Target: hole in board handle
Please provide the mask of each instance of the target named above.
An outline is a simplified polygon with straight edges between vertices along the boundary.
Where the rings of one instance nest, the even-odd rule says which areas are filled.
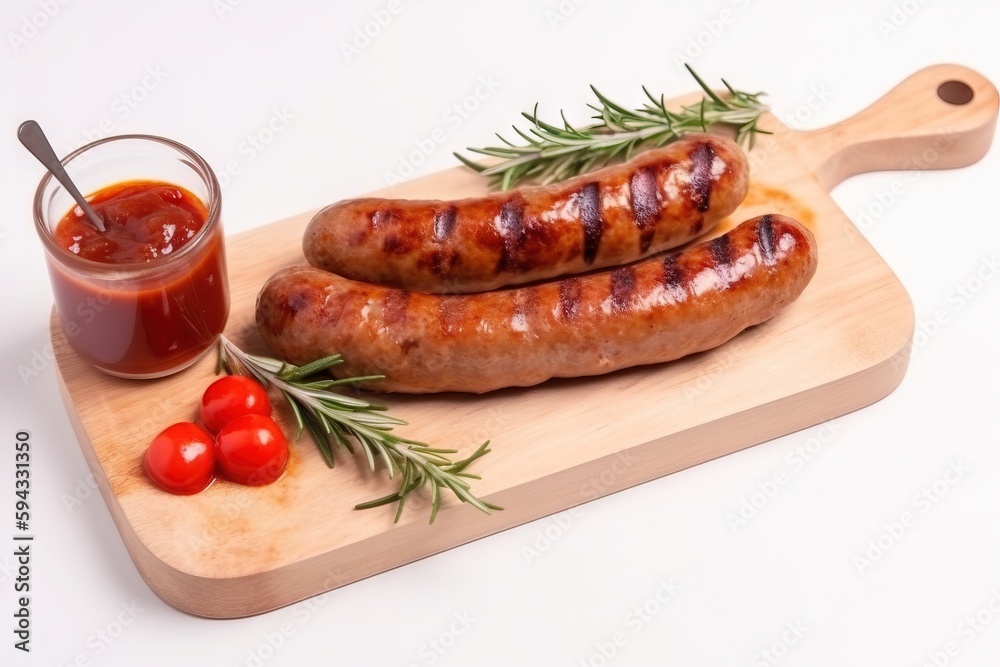
[[[969,85],[962,81],[954,80],[951,80],[941,83],[937,89],[937,96],[945,102],[954,105],[964,105],[970,102],[974,96],[974,91]]]

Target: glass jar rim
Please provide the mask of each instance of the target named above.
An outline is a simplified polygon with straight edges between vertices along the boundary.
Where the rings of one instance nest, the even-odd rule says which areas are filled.
[[[51,254],[80,269],[105,273],[128,273],[163,268],[178,262],[197,249],[203,238],[214,232],[221,214],[221,188],[215,173],[207,162],[194,150],[174,140],[160,136],[144,134],[123,134],[105,137],[79,147],[60,160],[64,167],[83,154],[99,146],[116,141],[129,140],[148,141],[165,145],[174,149],[189,161],[188,166],[195,166],[194,171],[203,177],[208,190],[206,203],[207,215],[205,222],[194,236],[177,251],[148,262],[110,263],[96,261],[79,256],[58,244],[49,226],[45,221],[43,197],[46,189],[55,177],[47,170],[37,187],[33,202],[33,214],[37,233]]]

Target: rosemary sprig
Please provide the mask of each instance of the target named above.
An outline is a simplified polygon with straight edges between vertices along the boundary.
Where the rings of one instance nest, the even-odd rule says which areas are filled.
[[[588,104],[595,112],[596,123],[580,128],[572,126],[560,110],[562,127],[540,120],[537,103],[531,113],[521,113],[532,125],[526,133],[514,125],[513,130],[528,144],[518,145],[497,134],[503,145],[483,148],[468,147],[471,152],[503,159],[499,163],[488,165],[478,163],[458,153],[453,153],[463,164],[493,179],[493,184],[505,191],[524,179],[533,179],[542,184],[559,181],[606,165],[615,160],[627,160],[637,148],[662,146],[689,133],[706,131],[713,126],[735,127],[737,142],[753,147],[755,134],[768,132],[757,127],[758,121],[768,107],[759,100],[764,92],[750,93],[737,90],[722,80],[729,94],[721,96],[708,87],[689,65],[684,64],[705,94],[700,102],[682,107],[680,111],[667,110],[663,94],[656,98],[643,86],[643,91],[648,99],[641,108],[630,110],[612,101],[591,85],[600,105]]]
[[[450,490],[460,499],[487,513],[502,508],[477,498],[471,491],[467,479],[481,479],[465,470],[470,464],[490,452],[488,440],[465,459],[453,461],[447,456],[458,450],[433,448],[424,443],[399,436],[391,432],[393,428],[408,423],[385,413],[386,407],[331,391],[333,387],[367,381],[382,379],[381,375],[363,376],[337,379],[317,379],[315,375],[343,362],[341,355],[335,354],[302,366],[294,366],[276,359],[247,354],[224,336],[220,336],[218,371],[252,376],[265,385],[279,389],[293,410],[298,425],[297,440],[307,428],[330,468],[334,467],[334,446],[342,446],[354,455],[351,439],[360,444],[372,472],[380,459],[391,477],[400,476],[399,488],[392,494],[356,505],[355,509],[366,509],[397,502],[394,522],[399,522],[408,494],[425,486],[430,485],[431,501],[430,523],[434,522],[439,509],[442,489]]]

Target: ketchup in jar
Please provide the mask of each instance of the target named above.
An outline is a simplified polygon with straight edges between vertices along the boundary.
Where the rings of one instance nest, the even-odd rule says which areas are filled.
[[[187,367],[209,349],[226,324],[230,308],[217,179],[202,159],[187,148],[163,138],[132,135],[108,138],[82,148],[63,161],[70,174],[104,224],[105,232],[99,231],[74,203],[58,212],[61,187],[48,175],[43,180],[35,199],[36,226],[45,245],[56,308],[67,342],[81,358],[104,372],[128,378],[149,378],[167,375]],[[151,175],[149,179],[114,179],[123,174]],[[129,154],[141,156],[137,162]]]

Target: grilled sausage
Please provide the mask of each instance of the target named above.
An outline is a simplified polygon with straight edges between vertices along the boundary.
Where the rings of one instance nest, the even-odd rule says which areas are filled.
[[[352,279],[412,290],[441,293],[477,292],[623,264],[689,242],[733,212],[748,192],[748,162],[742,150],[728,139],[706,134],[690,136],[672,144],[640,154],[626,164],[606,168],[554,185],[533,187],[456,201],[428,201],[367,198],[347,200],[324,208],[309,223],[302,246],[309,264]]]
[[[631,366],[664,362],[720,345],[748,327],[770,319],[802,292],[816,270],[817,250],[813,234],[793,219],[778,215],[765,215],[745,222],[727,234],[672,255],[656,257],[616,269],[529,286],[469,295],[433,295],[359,283],[309,266],[284,268],[266,283],[258,297],[256,320],[264,341],[280,356],[297,366],[339,351],[347,362],[333,368],[337,376],[384,374],[387,379],[369,384],[372,390],[417,393],[452,391],[483,393],[503,387],[533,385],[554,377],[596,375]]]

